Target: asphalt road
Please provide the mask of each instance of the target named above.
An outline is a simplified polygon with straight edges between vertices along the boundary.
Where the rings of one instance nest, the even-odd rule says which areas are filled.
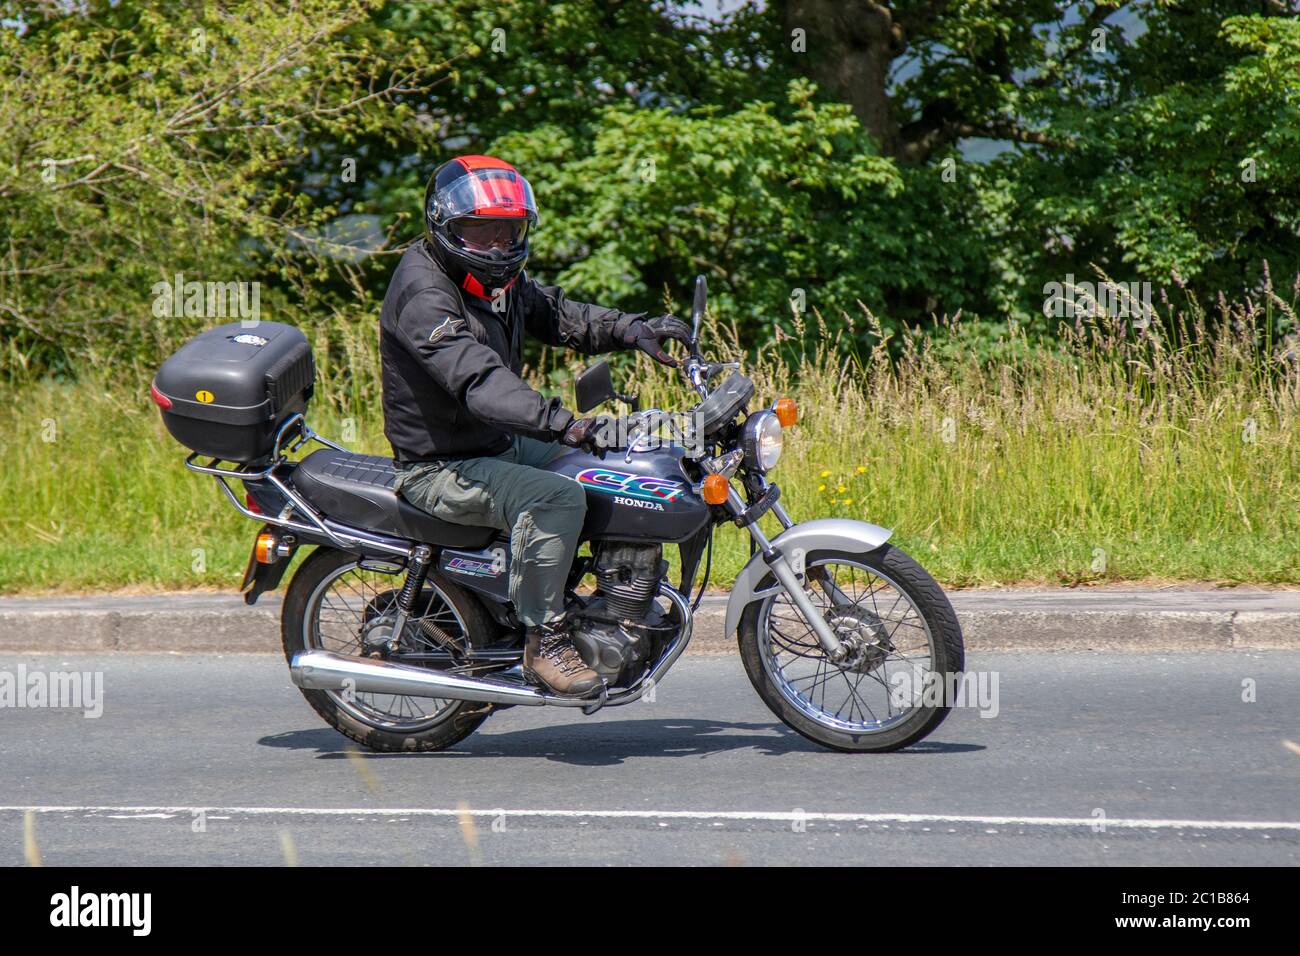
[[[998,674],[997,715],[983,718],[977,708],[957,709],[928,741],[890,756],[826,752],[778,724],[752,691],[736,657],[686,657],[658,688],[656,699],[585,718],[565,710],[515,708],[498,714],[453,751],[430,755],[356,754],[350,742],[322,724],[289,682],[283,660],[270,656],[4,656],[0,672],[71,670],[103,673],[103,716],[88,719],[76,710],[0,707],[0,865],[23,864],[26,848],[48,865],[375,864],[865,864],[1300,865],[1300,757],[1284,741],[1300,742],[1300,653],[1223,651],[1179,654],[992,653],[971,656],[968,667]]]

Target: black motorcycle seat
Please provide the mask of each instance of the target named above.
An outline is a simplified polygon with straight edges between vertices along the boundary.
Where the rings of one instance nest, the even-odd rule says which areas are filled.
[[[315,452],[299,462],[293,473],[293,484],[306,500],[327,517],[337,522],[438,546],[475,549],[485,547],[498,532],[493,528],[450,523],[434,517],[400,498],[395,491],[398,472],[391,458],[358,454],[327,448]]]

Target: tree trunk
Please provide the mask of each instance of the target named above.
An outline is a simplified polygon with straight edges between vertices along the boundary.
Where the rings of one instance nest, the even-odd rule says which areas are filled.
[[[892,62],[904,46],[902,31],[887,4],[861,0],[788,0],[781,4],[781,20],[786,32],[785,41],[801,71],[828,94],[848,104],[886,155],[896,155],[900,145],[899,132],[893,120],[887,88],[888,73]],[[800,53],[797,43],[801,36],[805,45]]]

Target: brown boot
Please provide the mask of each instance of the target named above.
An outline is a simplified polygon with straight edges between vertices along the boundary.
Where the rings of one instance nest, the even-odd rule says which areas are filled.
[[[601,688],[602,680],[596,672],[586,665],[566,631],[550,625],[528,628],[523,661],[523,669],[526,680],[562,696],[583,697]]]

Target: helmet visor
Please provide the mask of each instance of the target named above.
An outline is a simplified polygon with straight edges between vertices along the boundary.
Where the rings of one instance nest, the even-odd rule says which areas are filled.
[[[469,251],[486,253],[496,249],[512,253],[522,248],[525,242],[530,221],[525,218],[462,218],[453,220],[447,224],[447,231],[457,244]]]
[[[437,191],[432,200],[435,208],[430,211],[435,221],[442,222],[465,216],[494,217],[510,217],[535,221],[537,217],[537,208],[532,189],[528,182],[513,169],[490,168],[469,171]]]

